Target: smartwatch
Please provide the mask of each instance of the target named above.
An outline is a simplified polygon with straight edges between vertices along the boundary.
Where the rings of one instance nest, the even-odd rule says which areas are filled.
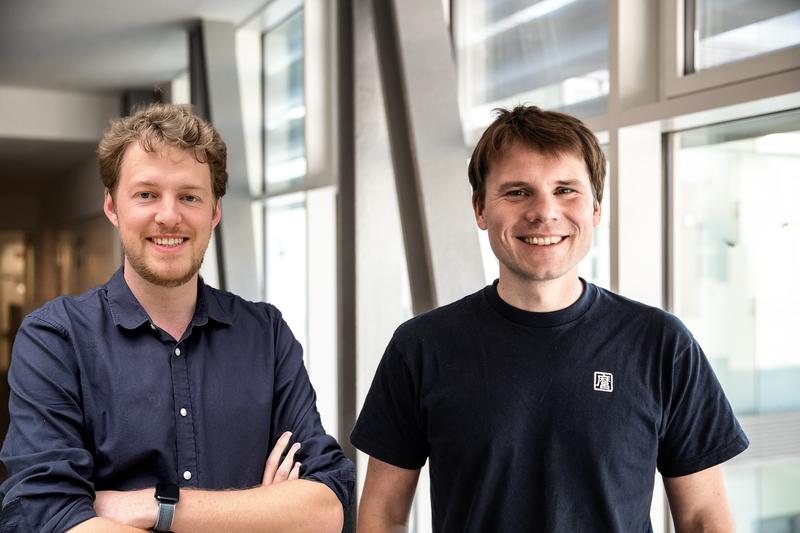
[[[158,483],[154,494],[158,504],[158,513],[156,522],[153,529],[159,532],[169,532],[172,527],[176,506],[179,500],[179,487],[177,484],[163,483]]]

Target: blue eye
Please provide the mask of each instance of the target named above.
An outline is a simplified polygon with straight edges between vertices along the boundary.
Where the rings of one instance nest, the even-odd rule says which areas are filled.
[[[137,197],[141,199],[149,199],[153,197],[152,193],[148,192],[139,192],[138,194],[137,192]]]

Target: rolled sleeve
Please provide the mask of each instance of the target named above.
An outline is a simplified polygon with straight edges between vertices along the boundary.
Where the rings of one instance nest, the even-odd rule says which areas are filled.
[[[275,390],[272,437],[270,448],[274,446],[280,435],[287,430],[292,432],[293,440],[301,443],[301,448],[297,455],[298,460],[302,463],[301,477],[321,482],[330,488],[340,500],[345,509],[352,504],[355,481],[355,466],[343,453],[336,440],[324,431],[316,405],[316,396],[303,363],[301,348],[284,321],[278,315],[275,323],[276,341],[276,357]]]
[[[96,515],[93,506],[94,489],[90,480],[93,468],[93,457],[84,445],[83,415],[78,370],[70,340],[62,327],[39,316],[31,315],[23,323],[15,340],[9,377],[10,394],[9,407],[11,422],[0,456],[7,469],[9,476],[0,489],[4,493],[2,524],[16,524],[14,531],[61,532]]]

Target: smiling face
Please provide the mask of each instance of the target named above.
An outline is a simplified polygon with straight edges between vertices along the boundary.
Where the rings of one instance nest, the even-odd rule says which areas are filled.
[[[114,194],[106,192],[104,210],[108,218],[119,230],[125,258],[125,276],[129,283],[143,281],[162,287],[177,287],[195,279],[198,272],[212,232],[218,223],[221,215],[219,201],[214,198],[211,186],[210,170],[208,164],[198,162],[191,151],[164,145],[153,152],[147,152],[134,142],[126,150],[120,167],[119,180]]]
[[[474,207],[477,223],[481,229],[487,230],[491,247],[500,262],[500,282],[518,292],[524,292],[538,284],[553,282],[572,288],[579,283],[577,266],[590,249],[593,229],[600,222],[600,206],[594,199],[587,169],[583,160],[573,155],[551,156],[517,145],[508,148],[490,170],[486,180],[486,191],[483,205],[476,199]]]

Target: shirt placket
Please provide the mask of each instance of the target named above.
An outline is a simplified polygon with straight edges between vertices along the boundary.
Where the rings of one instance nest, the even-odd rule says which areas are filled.
[[[183,486],[197,486],[199,482],[197,468],[197,452],[195,432],[193,422],[188,362],[188,354],[185,350],[186,342],[181,342],[172,345],[170,356],[172,360],[171,366],[176,426],[177,471],[179,484]]]

